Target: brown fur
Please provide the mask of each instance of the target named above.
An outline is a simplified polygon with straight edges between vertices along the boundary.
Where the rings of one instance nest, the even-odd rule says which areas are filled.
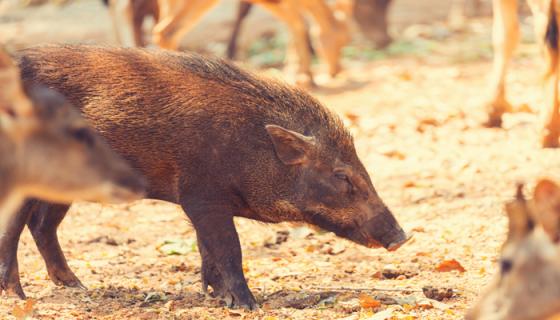
[[[255,307],[255,301],[246,284],[241,267],[241,250],[232,218],[238,216],[266,222],[299,221],[310,223],[367,246],[384,246],[392,251],[407,240],[406,235],[376,193],[365,169],[356,155],[352,138],[339,119],[308,94],[277,82],[262,79],[221,60],[171,52],[79,46],[50,46],[22,51],[20,63],[26,83],[42,82],[64,93],[81,111],[94,127],[106,137],[112,147],[128,160],[148,178],[150,186],[147,196],[181,204],[196,229],[202,260],[203,287],[212,286],[215,294],[224,297],[227,303]],[[53,222],[31,228],[38,230],[53,230],[60,221]],[[64,261],[63,253],[47,253],[47,260]]]

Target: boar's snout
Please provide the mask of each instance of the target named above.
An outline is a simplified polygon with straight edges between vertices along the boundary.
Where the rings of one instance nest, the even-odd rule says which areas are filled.
[[[395,251],[408,241],[411,237],[404,232],[390,211],[386,207],[382,212],[366,220],[354,233],[353,238],[359,243],[371,247],[383,247],[389,251]]]

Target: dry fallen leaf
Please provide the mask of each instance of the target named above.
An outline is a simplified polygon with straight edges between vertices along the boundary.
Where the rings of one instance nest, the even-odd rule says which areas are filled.
[[[24,304],[23,308],[17,305],[16,304],[12,310],[12,314],[16,319],[20,320],[24,320],[31,317],[34,312],[34,306],[36,302],[34,299],[27,299]]]
[[[353,125],[357,125],[357,124],[359,120],[359,116],[355,114],[351,113],[347,113],[344,115],[352,124]]]
[[[445,260],[440,263],[436,268],[436,271],[441,272],[449,272],[455,270],[459,271],[460,272],[464,272],[466,271],[462,265],[456,260],[454,259],[450,259],[452,260]]]
[[[381,302],[364,293],[363,293],[359,295],[360,306],[363,308],[376,308],[380,306],[381,306]]]
[[[416,187],[416,183],[413,181],[408,181],[403,184],[403,188],[411,188]]]
[[[412,76],[410,72],[405,70],[405,71],[400,72],[397,76],[398,76],[398,78],[404,81],[410,81],[412,80]]]
[[[434,306],[429,302],[431,301],[425,300],[420,300],[422,301],[418,301],[416,305],[417,308],[423,310],[428,310],[434,308]]]
[[[417,252],[416,255],[417,256],[430,257],[431,255],[431,253],[429,252]]]
[[[425,228],[424,227],[418,226],[419,227],[415,227],[410,230],[413,232],[423,232],[421,233],[425,232]]]
[[[399,160],[403,160],[406,159],[406,155],[399,151],[395,150],[392,150],[384,152],[382,154],[387,157],[391,158],[395,158]]]

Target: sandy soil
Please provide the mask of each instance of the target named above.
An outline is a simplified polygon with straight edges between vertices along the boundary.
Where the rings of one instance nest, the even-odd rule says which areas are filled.
[[[23,235],[19,249],[20,269],[24,290],[33,299],[31,316],[38,319],[337,319],[386,319],[383,312],[395,319],[460,319],[495,272],[499,247],[505,236],[506,221],[502,211],[503,202],[513,195],[515,182],[523,181],[531,185],[540,176],[559,177],[560,153],[556,150],[541,150],[538,145],[536,112],[511,114],[506,117],[504,129],[486,129],[481,126],[487,89],[486,76],[490,69],[489,19],[473,20],[464,32],[451,32],[441,21],[401,29],[398,43],[387,51],[366,59],[363,55],[352,56],[350,49],[345,60],[346,72],[336,79],[327,81],[319,77],[323,88],[313,91],[314,95],[343,117],[353,133],[358,151],[371,176],[378,191],[406,229],[416,231],[413,241],[394,253],[363,248],[329,234],[291,225],[266,225],[244,220],[237,221],[243,249],[245,270],[250,286],[262,307],[253,313],[223,308],[220,302],[200,294],[199,259],[194,231],[178,206],[146,200],[126,206],[75,205],[59,230],[60,240],[72,269],[90,290],[86,291],[57,287],[50,282],[42,261],[27,231]],[[534,46],[523,42],[513,64],[508,93],[513,103],[537,110],[541,104],[539,63]],[[426,302],[421,289],[425,286],[453,288],[457,295],[441,303]],[[436,266],[446,259],[457,259],[466,272],[436,272]],[[24,302],[8,297],[0,299],[0,315],[12,316],[15,306],[23,306]],[[360,301],[361,293],[385,302],[378,308],[364,308]],[[396,279],[380,279],[379,273],[388,269],[404,274]],[[364,52],[363,46],[353,45],[354,51]],[[275,75],[273,70],[256,70]]]

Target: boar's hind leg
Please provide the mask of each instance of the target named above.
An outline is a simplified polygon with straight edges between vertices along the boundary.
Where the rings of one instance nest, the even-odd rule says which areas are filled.
[[[215,295],[221,297],[229,307],[235,306],[250,309],[255,309],[257,305],[255,300],[249,289],[242,270],[242,254],[239,239],[235,227],[230,209],[224,210],[224,207],[209,206],[199,206],[191,204],[184,204],[183,207],[191,221],[197,233],[198,245],[202,260],[201,276],[204,291],[207,285],[212,286]]]
[[[28,211],[29,203],[28,201],[10,223],[6,233],[0,236],[0,293],[4,291],[18,295],[22,299],[26,298],[20,282],[17,257],[17,253],[19,238],[29,216]]]
[[[31,217],[28,222],[28,226],[39,250],[42,256],[45,261],[50,279],[57,285],[61,285],[71,287],[85,288],[79,280],[70,269],[60,246],[57,235],[57,228],[64,218],[69,208],[69,205],[56,205],[37,201],[36,205],[32,206]]]

